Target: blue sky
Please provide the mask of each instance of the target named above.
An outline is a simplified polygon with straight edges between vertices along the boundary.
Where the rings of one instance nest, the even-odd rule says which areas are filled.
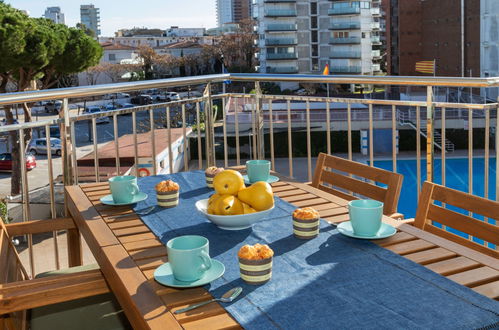
[[[73,27],[80,19],[79,8],[81,4],[93,4],[100,9],[101,25],[102,36],[114,36],[114,32],[121,28],[130,28],[134,26],[165,29],[171,26],[188,27],[201,27],[210,28],[216,26],[216,17],[215,0],[103,0],[84,1],[66,0],[5,0],[5,2],[16,8],[26,10],[34,17],[41,17],[44,13],[46,7],[55,6],[59,6],[65,15],[66,24]]]

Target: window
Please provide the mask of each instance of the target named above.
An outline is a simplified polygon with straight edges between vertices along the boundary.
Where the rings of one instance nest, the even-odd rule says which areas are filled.
[[[311,29],[317,29],[317,16],[312,16],[311,19]]]
[[[115,61],[116,59],[116,55],[114,54],[110,54],[108,55],[109,61]]]
[[[310,14],[313,15],[317,15],[317,3],[315,2],[311,2],[310,5]]]
[[[312,58],[312,71],[319,71],[319,62],[318,58]]]
[[[313,44],[312,47],[312,56],[318,56],[318,46],[317,44]]]
[[[317,43],[318,41],[318,32],[316,31],[311,31],[311,40],[313,43]]]

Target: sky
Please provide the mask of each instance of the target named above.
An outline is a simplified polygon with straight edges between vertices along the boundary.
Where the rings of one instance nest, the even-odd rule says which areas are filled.
[[[65,15],[66,25],[75,26],[80,20],[80,14],[79,9],[81,4],[91,4],[100,9],[101,36],[114,36],[114,32],[123,28],[142,27],[166,29],[171,26],[188,27],[200,27],[209,28],[216,27],[216,0],[95,0],[91,1],[59,0],[4,0],[14,8],[28,11],[31,17],[42,17],[47,7],[58,6]]]

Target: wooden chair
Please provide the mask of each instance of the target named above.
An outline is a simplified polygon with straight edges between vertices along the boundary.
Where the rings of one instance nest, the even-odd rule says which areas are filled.
[[[70,218],[34,221],[5,225],[0,217],[0,329],[25,329],[29,327],[32,329],[61,328],[61,319],[66,318],[73,322],[71,328],[82,328],[81,321],[78,325],[79,318],[87,316],[86,312],[94,306],[94,315],[90,315],[88,319],[92,322],[95,312],[115,311],[114,306],[103,306],[113,297],[109,290],[108,286],[99,269],[79,271],[83,266],[52,272],[57,274],[34,279],[30,279],[11,240],[10,231],[12,235],[22,235],[23,228],[32,234],[60,230],[64,228],[75,229],[74,224]],[[124,316],[115,314],[100,319],[109,319]],[[117,324],[116,320],[112,319],[112,324]],[[28,321],[31,316],[32,323]]]
[[[499,202],[486,199],[429,182],[424,182],[414,223],[414,226],[434,234],[489,255],[499,259],[499,251],[455,234],[437,226],[436,223],[462,232],[489,243],[493,244],[497,247],[499,243]],[[463,213],[457,212],[470,211],[475,215],[480,215],[489,219],[487,221],[483,221]],[[445,207],[435,204],[434,202],[445,203]],[[449,206],[452,208],[460,208],[455,211],[448,208]],[[495,225],[490,223],[491,219],[495,220]]]
[[[361,195],[368,198],[380,201],[384,203],[384,208],[383,213],[388,216],[395,218],[403,218],[403,214],[397,213],[397,207],[403,179],[402,175],[356,162],[333,156],[321,152],[318,157],[313,179],[312,186],[347,200],[351,200],[359,198],[352,194]],[[379,186],[368,181],[369,180],[386,185],[386,188]],[[367,180],[359,179],[360,177]]]

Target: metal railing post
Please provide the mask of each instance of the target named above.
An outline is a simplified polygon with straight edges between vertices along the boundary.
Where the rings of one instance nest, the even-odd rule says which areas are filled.
[[[426,149],[427,153],[426,157],[427,169],[427,176],[426,180],[432,182],[434,181],[434,120],[433,94],[433,86],[427,86],[427,120],[426,124],[427,128],[427,147]]]
[[[260,84],[257,80],[255,83],[255,118],[254,122],[255,126],[256,142],[256,148],[257,152],[256,159],[265,159],[264,136],[264,121],[262,107],[262,92],[260,86]]]
[[[65,186],[72,185],[74,184],[73,172],[73,168],[71,163],[73,150],[73,146],[71,140],[71,130],[68,100],[67,98],[63,98],[62,107],[60,114],[62,121],[60,125],[60,132],[62,148],[62,162],[63,178],[63,182]]]
[[[215,161],[214,131],[214,122],[212,106],[211,83],[207,83],[203,96],[206,98],[204,109],[205,117],[205,137],[206,153],[207,167],[216,166]]]

